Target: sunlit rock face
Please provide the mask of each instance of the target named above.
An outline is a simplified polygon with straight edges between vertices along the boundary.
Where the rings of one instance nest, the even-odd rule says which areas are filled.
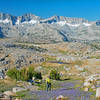
[[[96,91],[96,98],[100,98],[100,88],[97,88]]]
[[[49,18],[43,19],[38,16],[31,14],[25,14],[21,16],[15,16],[8,14],[0,13],[0,37],[6,36],[4,37],[11,37],[15,38],[19,41],[24,42],[29,42],[46,43],[55,43],[59,42],[74,41],[99,41],[100,39],[100,21],[89,21],[85,19],[81,18],[72,18],[61,16],[54,16]]]

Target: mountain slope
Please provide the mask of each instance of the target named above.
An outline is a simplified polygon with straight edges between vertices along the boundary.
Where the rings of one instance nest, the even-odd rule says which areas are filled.
[[[13,16],[9,14],[0,13],[0,38],[4,37],[13,37],[17,39],[17,41],[25,42],[29,42],[46,43],[60,42],[67,41],[78,40],[83,41],[83,40],[87,41],[100,40],[100,21],[93,21],[95,22],[90,21],[80,18],[72,18],[60,16],[54,16],[46,19],[42,19],[38,16],[36,16],[32,14],[25,14],[21,16]]]

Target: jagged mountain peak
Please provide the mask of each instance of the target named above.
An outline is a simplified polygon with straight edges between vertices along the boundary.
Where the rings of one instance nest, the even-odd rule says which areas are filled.
[[[23,16],[13,16],[9,14],[1,13],[0,14],[0,23],[5,23],[9,24],[7,23],[14,25],[18,25],[22,23],[24,24],[28,24],[43,23],[49,23],[49,24],[58,22],[65,21],[67,23],[76,24],[85,23],[89,23],[89,21],[85,19],[81,18],[75,18],[60,16],[53,16],[45,19],[41,19],[40,17],[35,15],[31,13],[27,13],[22,15]]]
[[[64,22],[74,24],[78,24],[85,23],[89,23],[89,21],[85,19],[81,18],[74,18],[70,17],[58,16],[53,16],[51,17],[50,17],[46,19],[41,20],[41,23],[49,23],[49,24],[57,22]]]
[[[40,17],[35,15],[31,13],[27,13],[19,17],[25,18],[25,19],[30,21],[30,20],[34,19],[35,20],[39,20],[40,18]]]
[[[9,14],[0,13],[0,37],[4,37],[2,36],[8,37],[12,37],[16,38],[22,42],[22,41],[27,42],[34,42],[38,41],[45,42],[49,42],[50,44],[51,40],[53,42],[69,41],[72,40],[100,40],[100,21],[89,21],[85,19],[81,18],[75,18],[60,16],[53,16],[49,18],[43,19],[39,18],[41,17],[28,13],[30,14],[25,14],[21,16],[13,16]]]
[[[16,23],[14,23],[18,25],[22,23],[23,24],[34,24],[38,22],[39,22],[40,18],[39,16],[34,15],[30,13],[27,13],[21,16],[18,16],[17,19]]]
[[[0,13],[0,23],[9,24],[10,24],[14,25],[17,19],[17,17],[10,14],[2,13]]]
[[[4,13],[0,13],[0,23],[7,24],[16,25],[16,23],[19,24],[27,21],[31,21],[32,20],[31,24],[32,23],[35,21],[39,21],[40,19],[40,17],[32,14],[31,13],[27,13],[21,16],[15,16],[8,14]]]

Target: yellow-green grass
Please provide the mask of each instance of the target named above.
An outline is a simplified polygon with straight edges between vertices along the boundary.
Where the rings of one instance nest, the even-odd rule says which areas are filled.
[[[12,90],[12,88],[16,86],[16,80],[13,80],[9,78],[8,79],[0,80],[0,92],[9,91],[7,90]]]

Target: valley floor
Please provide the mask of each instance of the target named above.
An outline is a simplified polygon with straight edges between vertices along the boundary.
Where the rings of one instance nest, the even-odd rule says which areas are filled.
[[[65,97],[68,97],[68,100],[95,100],[95,96],[93,92],[85,92],[81,90],[80,91],[80,87],[76,88],[75,87],[76,84],[79,84],[79,81],[70,81],[72,82],[68,81],[63,81],[65,82],[60,82],[60,84],[59,84],[61,87],[47,92],[46,90],[41,90],[35,91],[25,92],[27,93],[25,94],[30,96],[22,99],[25,100],[30,100],[28,99],[33,100],[56,100],[56,96],[57,97],[61,95]]]
[[[0,83],[0,88],[4,87],[1,92],[7,91],[12,89],[13,87],[17,86],[15,80],[14,83],[11,79],[9,82],[4,80],[9,77],[7,77],[6,72],[10,69],[15,68],[18,70],[22,69],[23,68],[28,68],[29,66],[33,66],[35,71],[41,72],[44,81],[48,75],[49,77],[50,71],[55,70],[61,74],[62,79],[68,79],[66,78],[75,79],[72,81],[58,81],[55,87],[57,87],[57,88],[50,90],[52,91],[47,92],[46,89],[41,88],[40,90],[36,89],[35,91],[32,90],[24,92],[25,93],[21,92],[19,93],[26,96],[23,97],[23,100],[55,100],[56,97],[60,95],[62,95],[69,98],[69,100],[95,100],[96,89],[99,87],[92,88],[93,85],[94,87],[94,84],[91,84],[91,86],[84,86],[85,81],[95,80],[98,86],[100,87],[100,43],[86,43],[72,42],[68,42],[52,44],[44,44],[24,43],[20,43],[16,42],[13,38],[12,40],[8,39],[0,39],[0,79],[1,77]],[[93,90],[89,91],[88,89],[87,92],[82,91],[85,89],[80,89],[83,87],[91,89]],[[78,80],[77,82],[78,78],[81,78],[85,80],[81,83]],[[20,87],[25,87],[24,84]],[[2,79],[3,82],[1,82]],[[27,84],[29,83],[27,82],[26,82]],[[8,88],[5,87],[8,86]],[[31,99],[26,99],[29,98]]]

